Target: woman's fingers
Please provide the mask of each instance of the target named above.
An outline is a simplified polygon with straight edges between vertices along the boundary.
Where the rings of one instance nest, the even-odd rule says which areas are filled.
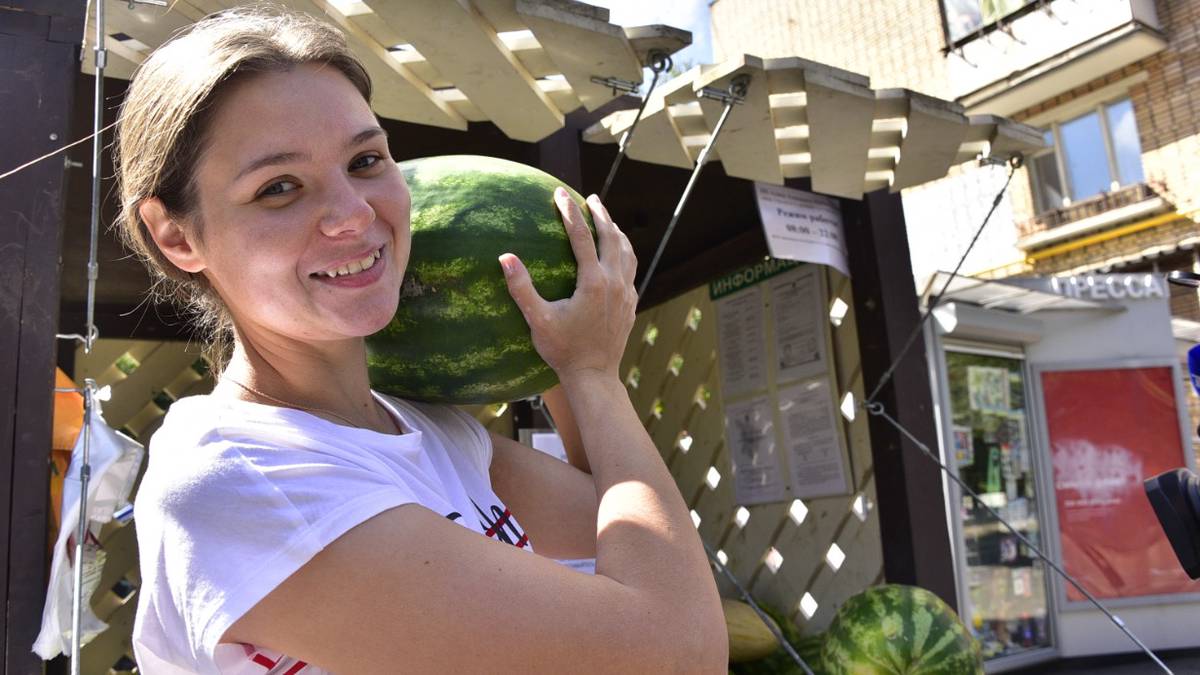
[[[595,277],[599,271],[599,262],[595,242],[579,207],[570,196],[564,188],[557,188],[555,192],[555,201],[563,217],[564,223],[577,264],[578,270],[578,276],[581,281]]]
[[[546,301],[539,295],[533,284],[527,269],[516,255],[505,253],[498,258],[504,272],[506,283],[510,294],[518,306],[529,325],[533,328],[541,327],[547,314],[545,310]]]
[[[613,221],[610,214],[597,196],[593,194],[587,200],[597,229],[600,246],[599,254],[601,265],[610,269],[615,269],[626,283],[632,283],[636,270],[636,259],[631,245],[626,236]]]

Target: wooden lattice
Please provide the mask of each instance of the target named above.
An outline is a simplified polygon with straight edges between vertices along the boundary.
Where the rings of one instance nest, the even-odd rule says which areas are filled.
[[[734,501],[732,469],[724,438],[724,418],[718,378],[716,312],[705,285],[639,315],[621,369],[633,401],[694,515],[702,539],[727,560],[729,569],[754,596],[785,611],[806,633],[824,629],[843,600],[882,579],[882,554],[878,520],[873,510],[875,496],[869,434],[864,414],[842,424],[849,449],[852,484],[852,495],[738,508]],[[835,270],[826,271],[827,308],[839,297],[845,304],[846,314],[830,332],[838,400],[848,391],[859,401],[864,395],[850,281]],[[736,589],[719,577],[722,595],[736,597]]]

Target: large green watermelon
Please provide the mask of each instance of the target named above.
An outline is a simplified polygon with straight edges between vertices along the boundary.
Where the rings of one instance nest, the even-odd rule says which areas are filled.
[[[412,237],[411,252],[396,316],[385,329],[367,339],[369,372],[373,388],[405,399],[458,404],[506,402],[525,398],[554,386],[558,378],[534,350],[527,323],[509,294],[497,256],[509,251],[518,256],[530,272],[535,288],[547,301],[569,297],[575,290],[576,262],[553,196],[556,187],[566,187],[592,226],[583,198],[553,176],[516,162],[481,156],[442,156],[412,160],[399,164],[412,194]]]
[[[967,630],[952,609],[933,593],[917,587],[897,585],[885,585],[870,588],[846,601],[840,608],[826,632],[821,650],[821,672],[827,675],[978,675],[984,672],[980,646]]]

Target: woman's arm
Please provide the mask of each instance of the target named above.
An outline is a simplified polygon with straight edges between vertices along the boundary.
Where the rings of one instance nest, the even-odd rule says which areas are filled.
[[[543,393],[543,401],[548,411],[557,432],[564,446],[568,463],[583,472],[590,474],[591,470],[586,454],[584,450],[578,427],[565,391],[560,383]]]
[[[570,299],[548,303],[538,297],[523,266],[512,257],[504,260],[510,290],[529,322],[537,350],[557,372],[576,419],[591,470],[592,490],[596,497],[596,575],[579,574],[548,559],[476,534],[418,505],[404,505],[367,520],[333,542],[235,622],[222,641],[251,643],[278,650],[340,673],[438,672],[555,673],[568,669],[589,672],[726,673],[727,634],[713,576],[682,497],[635,412],[616,371],[634,316],[632,249],[597,200],[591,203],[600,241],[600,257],[578,209],[563,194],[558,200],[579,266],[578,290]]]

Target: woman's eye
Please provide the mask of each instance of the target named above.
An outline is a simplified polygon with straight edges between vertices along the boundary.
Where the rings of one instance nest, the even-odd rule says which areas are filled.
[[[269,185],[260,192],[258,196],[262,197],[277,196],[285,194],[292,191],[298,187],[293,181],[278,181]],[[291,186],[290,190],[288,186]]]
[[[360,170],[369,168],[377,164],[382,161],[382,157],[375,155],[365,155],[354,160],[350,166],[351,170]]]

